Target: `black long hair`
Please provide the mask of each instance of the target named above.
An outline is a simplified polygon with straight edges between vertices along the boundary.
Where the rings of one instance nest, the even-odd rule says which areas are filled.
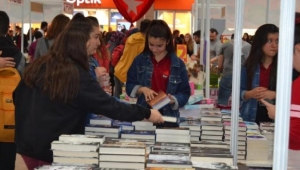
[[[270,33],[274,34],[275,33],[279,33],[279,29],[276,25],[272,24],[265,24],[261,26],[260,26],[255,33],[250,53],[245,63],[245,66],[247,70],[247,89],[250,90],[252,89],[252,86],[254,75],[258,65],[262,63],[262,62],[265,58],[265,55],[263,51],[263,47],[268,41],[268,34]],[[269,89],[272,90],[276,90],[276,86],[277,66],[277,62],[278,54],[276,54],[273,58],[271,73],[269,80]]]
[[[166,49],[168,52],[168,54],[173,53],[175,53],[175,50],[173,44],[172,37],[172,33],[168,25],[165,21],[161,20],[152,20],[150,24],[146,33],[146,35],[145,46],[143,52],[151,52],[149,48],[149,37],[160,38],[165,39],[168,43],[166,47]]]

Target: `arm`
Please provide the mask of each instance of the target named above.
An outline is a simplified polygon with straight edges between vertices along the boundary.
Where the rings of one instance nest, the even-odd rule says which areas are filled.
[[[131,97],[135,98],[142,94],[143,87],[142,86],[138,81],[137,79],[138,73],[139,72],[138,67],[139,63],[138,63],[137,59],[138,58],[134,59],[134,60],[127,73],[127,77],[126,88],[126,93]]]
[[[187,103],[189,98],[191,94],[191,91],[189,83],[187,71],[183,62],[183,61],[180,60],[180,74],[181,82],[178,84],[176,92],[177,92],[176,94],[172,94],[172,96],[174,100],[174,105],[172,107],[173,110],[177,110],[177,109],[182,107]]]
[[[43,38],[39,38],[41,39],[37,40],[36,51],[35,49],[34,59],[36,59],[40,57],[41,56],[40,49],[41,51],[42,41],[44,41],[44,39]]]
[[[80,78],[80,86],[79,93],[77,98],[78,102],[83,110],[87,113],[94,113],[100,115],[104,115],[108,117],[116,120],[127,121],[140,121],[138,120],[148,119],[152,122],[163,122],[160,113],[156,110],[151,110],[147,108],[143,107],[139,105],[130,105],[119,102],[114,98],[106,94],[100,87],[98,83],[94,80],[90,79],[87,73],[81,73]]]
[[[223,69],[223,67],[224,57],[221,53],[218,58],[218,68],[220,73],[222,73]]]
[[[243,66],[241,72],[241,76],[240,91],[240,97],[242,101],[248,100],[248,94],[246,99],[245,94],[247,91],[247,70],[245,66]]]

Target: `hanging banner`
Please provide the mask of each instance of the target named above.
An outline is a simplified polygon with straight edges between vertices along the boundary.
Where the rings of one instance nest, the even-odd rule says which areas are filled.
[[[8,0],[9,3],[11,3],[19,5],[23,5],[23,0]]]
[[[150,8],[154,2],[154,0],[113,0],[117,8],[122,15],[126,20],[132,24],[133,23],[143,17]]]
[[[177,51],[176,52],[177,56],[183,60],[186,65],[187,63],[187,46],[184,44],[177,44]]]
[[[73,15],[74,9],[74,4],[73,3],[69,3],[65,1],[63,1],[63,4],[62,13],[67,14]]]

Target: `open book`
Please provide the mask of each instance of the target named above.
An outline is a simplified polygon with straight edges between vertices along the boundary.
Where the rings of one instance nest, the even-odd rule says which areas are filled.
[[[155,109],[159,110],[160,109],[169,103],[170,103],[171,100],[169,98],[165,92],[161,91],[160,92],[159,90],[158,95],[155,96],[155,98],[149,101],[146,102],[150,105],[148,106],[153,107],[151,108]]]

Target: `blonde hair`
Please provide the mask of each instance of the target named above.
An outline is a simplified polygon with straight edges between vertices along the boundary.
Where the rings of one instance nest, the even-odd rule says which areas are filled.
[[[188,33],[184,35],[189,37],[189,41],[187,42],[186,43],[184,39],[184,44],[186,44],[189,51],[192,51],[194,47],[194,45],[191,34]]]

